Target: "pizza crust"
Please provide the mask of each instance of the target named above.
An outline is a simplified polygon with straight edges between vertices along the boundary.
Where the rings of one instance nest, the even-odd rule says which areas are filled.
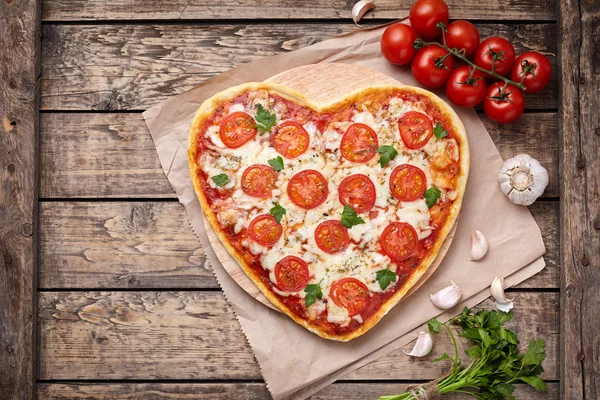
[[[267,299],[296,322],[312,332],[324,338],[339,341],[348,341],[360,336],[369,330],[383,318],[407,293],[419,280],[431,265],[458,217],[467,183],[470,164],[470,157],[467,136],[463,123],[450,106],[434,94],[421,88],[402,85],[389,85],[375,86],[351,92],[334,102],[326,105],[315,103],[299,92],[282,85],[266,82],[252,82],[229,88],[216,94],[204,102],[196,113],[190,127],[188,156],[192,181],[201,206],[208,221],[224,246]],[[213,213],[202,189],[202,184],[198,176],[197,153],[198,138],[203,123],[217,108],[220,103],[240,95],[249,90],[267,90],[318,112],[324,112],[338,108],[342,104],[350,103],[369,94],[394,89],[415,93],[426,97],[434,103],[451,121],[460,144],[459,148],[461,173],[457,181],[456,191],[457,195],[451,207],[444,225],[439,231],[435,245],[406,282],[395,294],[381,305],[380,309],[363,322],[359,328],[346,334],[332,335],[312,325],[289,310],[260,278],[230,243]]]

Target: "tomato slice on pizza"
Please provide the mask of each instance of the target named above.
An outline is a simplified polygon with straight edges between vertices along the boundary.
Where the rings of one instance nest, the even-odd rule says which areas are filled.
[[[433,94],[418,88],[389,86],[369,88],[350,94],[331,105],[312,103],[290,89],[269,83],[252,83],[232,88],[206,101],[199,109],[190,130],[190,171],[196,192],[209,222],[224,246],[268,299],[296,322],[324,338],[346,341],[364,334],[401,300],[429,268],[456,219],[462,200],[469,168],[468,144],[463,126],[452,110]],[[438,139],[432,133],[438,123],[448,134]]]

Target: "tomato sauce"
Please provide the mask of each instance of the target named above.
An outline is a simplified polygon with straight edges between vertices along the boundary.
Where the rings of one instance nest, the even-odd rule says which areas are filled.
[[[345,106],[334,112],[317,114],[312,110],[274,94],[269,94],[270,99],[283,106],[278,110],[282,120],[293,120],[302,124],[313,122],[322,133],[331,122],[351,120],[354,110],[361,110],[363,105],[373,112],[388,108],[390,99],[397,97],[405,101],[415,104],[436,121],[439,121],[448,133],[448,137],[455,139],[460,146],[460,140],[449,117],[443,114],[439,108],[429,99],[413,92],[401,90],[395,90],[385,93],[376,93],[365,96],[353,103]],[[314,319],[310,320],[303,299],[293,296],[281,296],[272,290],[274,286],[269,277],[269,272],[262,267],[259,256],[253,254],[241,244],[250,237],[245,227],[237,235],[231,227],[223,229],[233,247],[242,255],[253,272],[292,313],[332,335],[347,334],[359,328],[363,324],[353,319],[345,327],[327,321],[327,309]],[[377,312],[384,303],[400,290],[436,243],[439,235],[439,228],[443,226],[448,216],[452,200],[440,201],[430,209],[432,232],[428,237],[420,241],[417,251],[408,259],[396,263],[397,280],[392,289],[379,293],[372,293],[367,306],[360,313],[362,320],[366,321]],[[203,134],[213,125],[220,124],[232,105],[237,103],[248,104],[252,99],[249,91],[220,105],[202,125],[197,146],[198,154],[202,152],[212,152],[209,147],[214,144]],[[208,176],[200,169],[198,174],[201,185],[209,205],[216,211],[213,206],[218,200],[222,200],[232,195],[233,190],[212,189],[207,182]],[[456,187],[457,179],[461,172],[459,161],[454,161],[442,170],[434,168],[436,173]]]

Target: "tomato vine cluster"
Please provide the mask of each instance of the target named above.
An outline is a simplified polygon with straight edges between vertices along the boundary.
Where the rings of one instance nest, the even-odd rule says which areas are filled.
[[[460,20],[449,23],[449,8],[443,0],[417,0],[411,8],[409,16],[411,25],[397,23],[388,27],[382,35],[381,44],[382,53],[389,62],[399,65],[406,65],[410,63],[413,76],[420,84],[428,88],[437,88],[445,86],[446,95],[456,105],[467,108],[474,107],[483,102],[483,110],[489,118],[498,123],[510,123],[517,119],[523,112],[525,106],[524,93],[535,93],[544,89],[550,81],[552,70],[548,57],[534,51],[526,52],[517,57],[514,47],[507,39],[500,37],[491,37],[481,41],[478,29],[468,21]]]

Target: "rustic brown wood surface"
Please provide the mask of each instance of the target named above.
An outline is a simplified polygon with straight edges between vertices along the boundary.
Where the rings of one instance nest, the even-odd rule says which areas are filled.
[[[562,272],[561,276],[562,308],[561,340],[562,360],[561,378],[562,382],[561,397],[565,399],[600,399],[600,371],[599,342],[600,322],[597,316],[600,305],[600,161],[598,156],[600,152],[600,100],[598,96],[600,92],[600,5],[599,1],[575,0],[560,1],[559,28],[560,32],[561,74],[560,133],[562,150],[561,165],[562,169],[561,192],[561,233],[562,247],[561,258]]]
[[[40,57],[40,2],[35,0],[14,1],[0,1],[0,399],[31,399],[34,395],[36,356],[35,330],[36,326],[37,239],[38,179],[38,125]]]
[[[261,378],[259,368],[234,316],[222,293],[213,291],[182,292],[129,291],[125,292],[46,292],[39,295],[39,310],[40,378],[53,380],[86,379],[152,379],[249,380]],[[510,324],[520,338],[522,348],[535,336],[546,340],[545,379],[558,379],[558,361],[559,299],[557,293],[539,293],[517,292],[515,301],[516,317]],[[425,358],[419,360],[406,357],[399,349],[345,376],[342,380],[411,380],[434,379],[446,371],[449,365],[429,362],[451,348],[450,339],[442,334],[436,341],[435,349]],[[483,307],[494,307],[491,300],[483,302]]]
[[[52,20],[161,19],[196,19],[212,21],[216,19],[263,19],[284,18],[321,19],[350,18],[354,1],[342,0],[323,1],[319,0],[267,0],[219,1],[204,0],[192,2],[181,0],[166,2],[155,0],[140,2],[133,0],[119,0],[107,2],[102,0],[45,0],[43,19]],[[534,19],[541,20],[556,20],[556,0],[522,0],[518,1],[504,0],[485,1],[471,0],[447,0],[453,18],[512,20]],[[401,0],[377,0],[376,10],[365,18],[377,18],[396,19],[407,15],[413,1]]]
[[[191,88],[223,71],[258,58],[296,49],[357,28],[353,23],[301,23],[197,25],[135,25],[46,25],[43,30],[44,44],[42,86],[42,110],[145,110],[160,101]],[[551,61],[555,64],[556,42],[556,29],[554,23],[536,24],[478,24],[482,37],[500,35],[512,41],[518,53],[532,49],[549,55]],[[555,78],[544,91],[528,96],[527,105],[529,109],[555,109],[557,105],[557,84]]]
[[[192,399],[268,398],[259,368],[233,314],[218,287],[204,253],[160,167],[153,144],[140,112],[235,66],[263,57],[297,49],[356,28],[349,20],[354,0],[251,0],[229,1],[45,0],[36,8],[35,0],[3,0],[0,7],[0,263],[0,398],[34,398],[34,382],[37,377],[37,399]],[[510,322],[524,345],[535,336],[547,340],[544,378],[549,381],[547,393],[539,394],[519,384],[516,399],[599,398],[596,310],[600,307],[600,274],[600,166],[597,158],[600,140],[598,45],[600,10],[598,0],[447,0],[452,18],[474,20],[483,37],[498,35],[512,40],[518,53],[534,49],[550,57],[554,72],[548,89],[526,98],[526,112],[517,122],[502,127],[481,116],[503,158],[527,151],[549,170],[550,182],[542,200],[530,207],[545,239],[547,269],[511,290],[516,299],[516,319]],[[434,379],[445,371],[446,365],[429,361],[452,347],[442,338],[425,361],[409,359],[399,350],[353,372],[316,395],[314,399],[366,399],[405,390],[408,383]],[[369,26],[405,16],[413,0],[376,0],[376,10],[365,18]],[[39,97],[34,97],[38,76],[36,57],[42,59]],[[36,153],[37,108],[41,109],[39,149]],[[39,223],[36,217],[39,170]],[[488,299],[482,306],[493,307]]]

